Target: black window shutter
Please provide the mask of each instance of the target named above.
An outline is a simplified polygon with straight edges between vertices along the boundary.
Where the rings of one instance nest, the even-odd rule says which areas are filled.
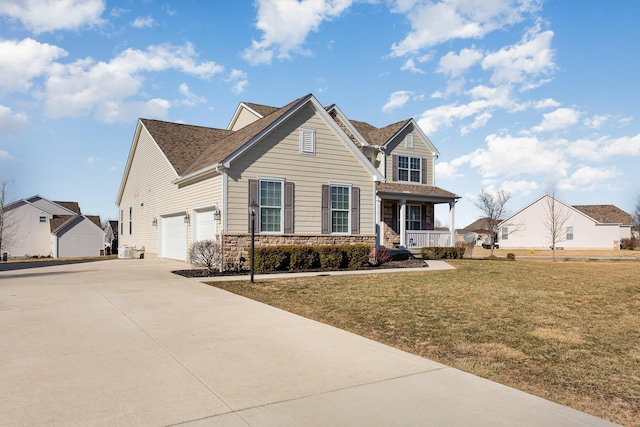
[[[427,159],[425,158],[421,158],[422,178],[422,184],[427,184]]]
[[[427,230],[427,207],[426,205],[422,205],[421,208],[421,230]]]
[[[248,179],[248,202],[247,207],[253,202],[259,204],[258,197],[258,180]],[[251,215],[247,208],[248,216],[248,232],[251,233]],[[256,218],[256,221],[259,221],[259,218]]]
[[[393,202],[392,207],[392,229],[395,233],[399,233],[398,209],[398,204]]]
[[[321,214],[321,234],[329,234],[330,220],[329,216],[330,212],[329,213],[330,193],[330,185],[322,185]]]
[[[284,233],[288,233],[290,234],[294,233],[294,194],[295,190],[293,182],[285,182],[284,211]]]
[[[392,181],[398,181],[398,155],[392,155]]]
[[[352,202],[351,211],[351,234],[360,234],[360,187],[352,187],[351,194],[351,204]]]

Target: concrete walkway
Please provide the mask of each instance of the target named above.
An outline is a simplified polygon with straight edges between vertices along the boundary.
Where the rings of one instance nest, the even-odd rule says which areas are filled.
[[[166,260],[111,260],[89,263],[0,272],[0,424],[4,426],[30,425],[99,426],[135,425],[140,426],[186,425],[191,427],[212,426],[500,426],[596,426],[612,424],[580,412],[345,332],[170,273],[186,265]]]

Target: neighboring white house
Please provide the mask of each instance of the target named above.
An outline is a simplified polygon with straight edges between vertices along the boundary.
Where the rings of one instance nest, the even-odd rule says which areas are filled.
[[[556,218],[562,218],[561,228],[557,234],[556,243],[556,248],[573,249],[619,249],[621,239],[631,237],[632,216],[613,205],[581,205],[571,206],[560,201],[556,197],[555,202]],[[500,249],[519,248],[533,249],[537,248],[548,249],[552,246],[551,228],[549,224],[550,214],[550,202],[553,200],[550,195],[544,195],[502,222],[498,235]]]
[[[54,257],[99,256],[104,248],[104,232],[101,227],[99,216],[92,216],[82,215],[77,202],[55,202],[38,195],[26,199],[22,199],[6,205],[4,209],[5,215],[4,222],[11,230],[11,237],[2,251],[7,252],[9,257]]]
[[[186,260],[191,242],[214,238],[223,246],[224,267],[231,267],[248,253],[251,222],[247,207],[252,201],[258,205],[255,226],[258,245],[368,244],[401,247],[453,244],[453,209],[459,196],[435,186],[434,164],[438,151],[412,118],[380,128],[365,123],[349,120],[336,105],[322,106],[311,93],[280,108],[244,102],[238,106],[226,130],[146,119],[138,121],[116,203],[119,208],[119,245],[145,250],[146,256]],[[434,204],[448,204],[450,209],[451,227],[449,232],[434,231]]]

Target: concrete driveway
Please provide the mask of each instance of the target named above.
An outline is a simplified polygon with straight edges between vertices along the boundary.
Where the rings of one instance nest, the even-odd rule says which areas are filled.
[[[505,426],[595,426],[612,424],[591,416],[345,332],[170,273],[186,265],[168,260],[112,260],[96,262],[0,272],[0,425],[24,425],[115,425],[260,426],[440,426],[444,425]]]

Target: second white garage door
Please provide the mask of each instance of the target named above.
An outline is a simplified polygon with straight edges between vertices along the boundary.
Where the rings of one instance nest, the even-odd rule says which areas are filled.
[[[186,261],[187,243],[187,228],[184,219],[184,214],[162,217],[161,222],[160,236],[161,250],[160,256],[163,258],[167,258]]]

